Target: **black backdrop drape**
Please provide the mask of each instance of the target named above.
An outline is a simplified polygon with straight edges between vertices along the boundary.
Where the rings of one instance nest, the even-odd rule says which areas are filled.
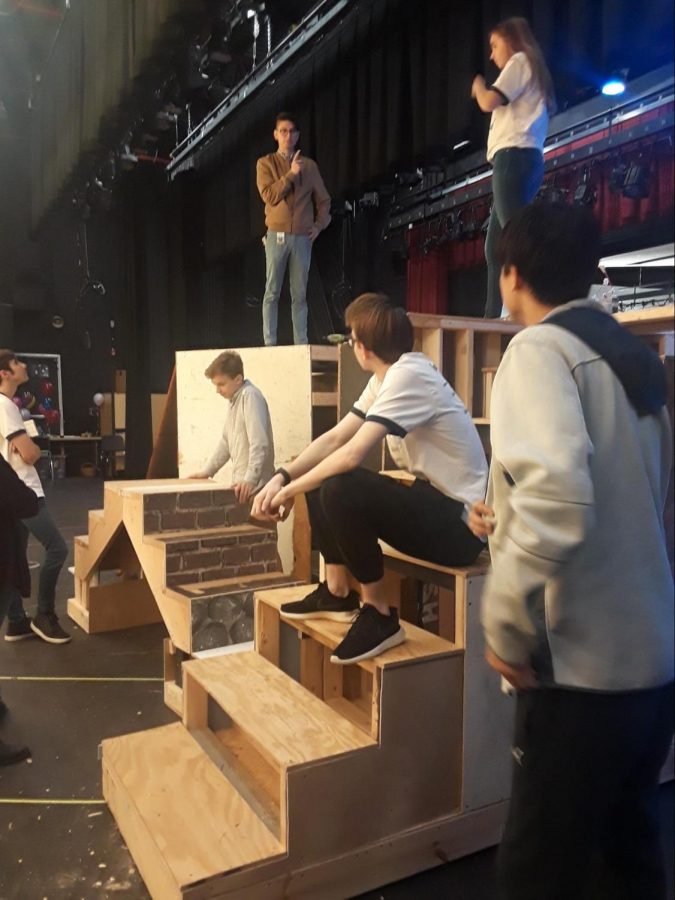
[[[483,145],[488,121],[468,98],[472,76],[479,70],[492,77],[486,38],[490,27],[506,14],[528,16],[552,68],[559,100],[573,105],[609,66],[629,66],[633,77],[672,59],[672,3],[660,0],[638,6],[631,0],[531,0],[527,2],[420,0],[364,0],[335,34],[326,36],[303,61],[289,68],[247,101],[196,161],[198,170],[167,185],[157,173],[143,168],[127,176],[117,237],[111,235],[111,244],[122,243],[126,278],[120,301],[123,351],[119,360],[128,369],[128,472],[142,477],[151,450],[149,392],[167,388],[174,350],[181,348],[243,346],[261,343],[260,310],[245,299],[262,296],[264,265],[260,237],[263,232],[263,209],[255,187],[255,159],[274,148],[271,133],[276,110],[292,108],[300,120],[302,150],[317,159],[332,196],[354,196],[391,178],[395,171],[437,158],[459,139],[469,138],[477,148]],[[319,297],[335,309],[345,273],[350,292],[384,287],[400,300],[405,298],[405,273],[381,252],[382,210],[363,212],[353,225],[353,250],[344,274],[340,264],[342,222],[336,221],[317,243],[309,307]],[[314,338],[325,335],[325,314],[315,318]]]

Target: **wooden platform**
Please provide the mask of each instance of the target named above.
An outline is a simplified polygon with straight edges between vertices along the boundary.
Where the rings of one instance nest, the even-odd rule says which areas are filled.
[[[407,641],[376,659],[347,667],[330,664],[330,654],[349,626],[334,622],[286,620],[280,614],[280,604],[305,596],[308,586],[256,592],[255,650],[183,663],[184,724],[103,743],[105,797],[154,898],[344,898],[497,841],[505,810],[501,786],[475,810],[463,789],[466,768],[463,715],[466,650],[406,622]],[[243,854],[236,866],[208,839],[210,858],[200,860],[201,881],[196,884],[197,867],[185,863],[193,838],[181,845],[174,837],[183,831],[179,823],[168,835],[166,822],[199,821],[204,788],[193,785],[203,771],[220,776],[226,786],[211,807],[223,811],[223,835],[231,835],[233,809],[255,838],[247,856],[234,839],[231,855]],[[123,768],[154,758],[158,740],[165,746],[156,759],[173,758],[163,792],[154,786],[156,775],[148,776],[148,799],[143,796],[144,762],[139,763],[139,776],[123,775]],[[497,749],[493,738],[490,747],[508,757],[507,734]],[[241,797],[238,806],[230,793],[234,790]]]

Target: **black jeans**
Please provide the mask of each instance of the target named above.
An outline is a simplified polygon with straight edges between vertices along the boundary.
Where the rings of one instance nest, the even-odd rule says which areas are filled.
[[[594,862],[604,859],[604,877],[614,882],[606,895],[614,900],[665,900],[665,877],[659,834],[658,779],[673,735],[673,684],[657,689],[613,694],[553,688],[521,693],[517,700],[512,794],[508,818],[500,847],[498,864],[502,896],[508,900],[583,900]],[[603,889],[594,887],[593,900],[606,896]]]
[[[410,486],[403,485],[391,478],[363,469],[356,470],[329,478],[316,490],[306,495],[314,542],[328,564],[343,564],[361,584],[376,582],[384,576],[383,561],[378,539],[405,553],[423,560],[446,566],[463,566],[473,563],[485,545],[472,534],[462,519],[463,504],[444,495],[429,483],[418,479]]]
[[[62,567],[68,555],[68,548],[48,510],[44,498],[40,498],[37,516],[22,520],[21,526],[25,552],[27,547],[29,534],[33,535],[45,550],[45,556],[40,571],[37,612],[41,614],[54,612],[56,585]],[[23,621],[26,615],[21,597],[18,590],[11,588],[12,594],[8,612],[8,621],[16,623]]]

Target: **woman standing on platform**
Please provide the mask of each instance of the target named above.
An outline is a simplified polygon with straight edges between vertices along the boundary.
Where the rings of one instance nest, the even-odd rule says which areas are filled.
[[[497,260],[497,245],[502,229],[515,212],[533,200],[543,180],[543,146],[547,131],[549,115],[556,111],[551,77],[540,48],[525,18],[515,17],[503,21],[490,32],[491,59],[500,71],[499,78],[488,88],[483,75],[474,77],[471,94],[483,112],[492,113],[487,148],[487,158],[493,168],[492,178],[493,202],[485,248],[488,271],[488,289],[485,318],[499,318],[502,307],[499,285],[499,264]]]

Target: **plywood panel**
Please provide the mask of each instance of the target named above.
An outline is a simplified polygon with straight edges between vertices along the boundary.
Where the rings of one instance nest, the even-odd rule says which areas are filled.
[[[291,770],[288,774],[288,797],[289,819],[288,850],[294,867],[317,859],[335,857],[389,836],[459,810],[461,767],[461,715],[462,657],[448,657],[382,671],[381,746],[330,762],[317,763]],[[330,816],[323,815],[317,820],[317,810],[330,810]]]
[[[172,879],[176,886],[188,885],[229,870],[283,854],[283,848],[184,728],[178,723],[140,733],[103,741],[103,768],[108,774],[105,790],[121,831],[152,891],[154,878],[148,878],[141,861],[148,856],[156,869],[158,860],[163,860],[162,890],[166,890]],[[153,891],[154,897],[174,897],[176,893],[163,894]],[[122,796],[132,799],[124,804],[118,800]]]
[[[474,577],[467,580],[464,602],[458,596],[458,607],[463,607],[465,614],[465,639],[466,643],[464,693],[463,809],[467,811],[506,799],[510,793],[512,758],[510,751],[515,703],[513,698],[501,693],[499,676],[489,667],[484,657],[484,641],[480,619],[480,599],[485,577]]]
[[[183,674],[198,681],[215,701],[246,734],[263,757],[281,769],[304,762],[345,753],[372,745],[372,740],[339,716],[313,695],[255,652],[245,652],[204,660],[196,660],[183,664]]]
[[[406,621],[404,625],[407,637],[405,642],[372,659],[359,663],[359,666],[371,672],[378,668],[401,665],[413,660],[435,656],[451,655],[458,652],[454,646],[445,640]],[[312,637],[331,649],[335,648],[344,637],[349,627],[348,623],[340,623],[322,619],[294,620],[282,619],[299,631]],[[298,600],[307,593],[307,587],[296,587],[257,592],[256,596],[258,603],[264,603],[278,609],[283,603]]]
[[[289,872],[286,862],[271,863],[260,868],[215,879],[185,892],[185,900],[284,900],[290,898],[342,900],[399,880],[423,870],[432,868],[494,845],[498,842],[506,815],[507,804],[500,804],[463,816],[450,816],[389,837],[385,840],[361,846],[354,852]]]
[[[245,374],[262,392],[268,401],[275,443],[275,460],[279,465],[296,457],[312,440],[311,371],[310,346],[284,347],[241,348],[237,350],[243,361]],[[211,383],[204,375],[204,370],[222,350],[180,351],[176,355],[179,473],[182,478],[203,468],[215,447],[228,413],[229,404],[217,395]],[[293,515],[279,527],[279,548],[284,571],[290,573],[293,567]],[[228,463],[214,478],[218,483],[229,484],[231,480],[231,467]]]

